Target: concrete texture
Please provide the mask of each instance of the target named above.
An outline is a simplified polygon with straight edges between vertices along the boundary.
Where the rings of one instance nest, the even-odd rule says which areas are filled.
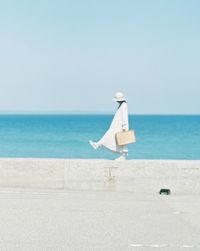
[[[103,160],[36,159],[5,159],[0,159],[0,251],[109,251],[124,251],[134,250],[138,251],[165,250],[169,251],[190,250],[200,250],[200,166],[200,161],[141,160],[133,160],[120,162]],[[172,193],[168,196],[158,194],[160,188],[170,188]]]
[[[50,188],[59,189],[64,187],[64,160],[50,159],[40,159],[18,158],[0,158],[0,187],[33,188]]]
[[[6,188],[49,189],[74,190],[89,191],[125,191],[134,193],[157,194],[161,188],[170,188],[173,194],[200,194],[200,161],[170,160],[131,160],[119,162],[106,160],[51,159],[10,159],[2,158],[0,161],[0,188]]]
[[[137,194],[129,192],[85,191],[34,191],[16,190],[14,191],[0,191],[0,251],[7,251],[103,251],[146,251],[161,250],[165,251],[194,250],[200,250],[200,197],[195,195],[191,196],[165,196],[141,194]]]

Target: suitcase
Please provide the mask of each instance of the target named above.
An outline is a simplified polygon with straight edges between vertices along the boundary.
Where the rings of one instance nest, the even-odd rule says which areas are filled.
[[[124,131],[116,133],[116,139],[117,145],[121,146],[124,145],[130,144],[132,143],[136,143],[136,139],[135,132],[134,130],[127,130],[129,131]]]

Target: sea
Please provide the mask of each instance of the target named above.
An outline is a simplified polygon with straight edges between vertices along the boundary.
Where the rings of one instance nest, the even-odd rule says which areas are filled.
[[[60,158],[97,159],[114,159],[118,157],[118,154],[109,151],[103,148],[94,150],[89,143],[89,140],[98,141],[109,127],[114,115],[0,115],[0,157],[10,157],[14,158],[18,157],[33,158]],[[200,115],[190,115],[186,116],[180,115],[129,115],[129,120],[130,128],[135,130],[136,134],[137,142],[128,146],[129,151],[128,159],[167,159],[200,160]]]

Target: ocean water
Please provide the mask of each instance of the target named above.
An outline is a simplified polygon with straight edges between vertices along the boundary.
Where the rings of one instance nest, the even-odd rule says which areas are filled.
[[[100,158],[115,159],[118,155],[111,152],[105,149],[94,150],[88,142],[91,139],[95,141],[101,138],[101,137],[108,128],[112,119],[113,115],[0,115],[0,157],[26,157],[59,158]],[[130,128],[135,129],[137,137],[137,143],[129,146],[129,152],[128,159],[200,159],[200,116],[146,116],[140,115],[132,116],[129,117]]]

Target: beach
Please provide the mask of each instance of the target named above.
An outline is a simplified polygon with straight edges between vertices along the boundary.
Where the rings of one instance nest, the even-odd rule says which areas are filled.
[[[114,161],[102,160],[54,159],[14,159],[0,158],[0,215],[1,223],[0,234],[1,238],[0,250],[12,251],[35,250],[57,250],[92,250],[96,251],[105,250],[153,250],[157,249],[174,251],[179,250],[200,250],[199,236],[200,232],[200,200],[199,196],[200,190],[199,180],[200,172],[200,161],[140,160],[133,160],[118,162]],[[160,188],[168,188],[172,191],[170,195],[159,195]]]
[[[0,251],[151,251],[158,250],[167,251],[200,250],[200,73],[199,69],[200,49],[200,1],[114,1],[22,1],[11,0],[0,2],[0,63],[1,67],[0,82],[1,87],[0,96]]]

